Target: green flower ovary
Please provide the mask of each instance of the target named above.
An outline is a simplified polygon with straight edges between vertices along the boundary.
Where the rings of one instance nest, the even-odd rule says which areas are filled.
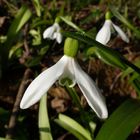
[[[105,15],[105,19],[108,20],[110,20],[112,16],[111,12],[109,11],[107,11]]]
[[[71,57],[75,57],[77,55],[78,49],[78,41],[74,39],[70,38],[68,38],[65,40],[64,49],[64,54]]]

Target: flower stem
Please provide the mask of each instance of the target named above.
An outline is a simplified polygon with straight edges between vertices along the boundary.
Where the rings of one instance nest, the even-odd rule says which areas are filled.
[[[67,84],[65,87],[69,94],[73,100],[73,101],[75,104],[79,109],[80,113],[80,117],[83,123],[88,130],[91,131],[89,124],[90,123],[86,123],[89,122],[91,121],[90,117],[88,117],[88,115],[85,111],[81,105],[79,95],[78,97],[76,90],[74,88],[70,88]]]
[[[74,88],[70,88],[67,84],[65,87],[69,94],[73,100],[74,104],[78,107],[81,112],[83,109],[80,102],[79,95],[78,97],[77,93]]]

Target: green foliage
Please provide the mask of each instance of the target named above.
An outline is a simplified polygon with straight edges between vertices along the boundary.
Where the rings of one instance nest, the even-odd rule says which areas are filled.
[[[66,32],[63,32],[63,35],[73,38],[77,39],[91,46],[95,46],[94,47],[98,48],[97,51],[98,51],[99,48],[100,52],[97,52],[97,54],[99,58],[100,59],[109,64],[120,68],[125,68],[125,64],[126,65],[130,67],[138,73],[140,74],[140,69],[136,66],[123,57],[120,53],[112,49],[105,46],[98,42],[93,39],[92,39],[89,37],[84,33],[67,32]],[[111,58],[107,56],[108,53],[111,57]],[[113,57],[113,60],[116,60],[114,61],[112,61],[112,60]],[[102,58],[101,56],[102,54]]]
[[[127,19],[119,13],[115,7],[114,6],[110,6],[110,9],[114,16],[116,17],[125,25],[131,30],[133,31],[138,39],[140,39],[140,29],[131,24],[128,20],[129,19]]]
[[[46,94],[41,98],[40,102],[39,111],[39,122],[38,126],[39,124],[40,139],[41,140],[47,140],[45,139],[49,140],[52,140],[53,139],[51,133],[50,127],[48,114],[47,107],[47,97],[46,99],[47,95]]]
[[[140,122],[140,101],[138,100],[127,100],[127,101],[123,103],[120,107],[113,112],[113,113],[103,125],[100,130],[95,140],[126,140],[126,139],[131,133],[138,125]]]
[[[67,130],[80,140],[92,140],[91,136],[88,130],[87,130],[77,122],[71,118],[65,115],[61,114],[59,114],[58,119],[55,119],[56,124],[57,123],[65,129]]]
[[[64,22],[76,30],[80,32],[82,32],[82,29],[81,29],[75,24],[71,21],[71,18],[67,17],[60,17]]]
[[[138,94],[138,98],[140,98],[140,61],[132,63],[118,51],[103,45],[96,41],[95,38],[97,31],[102,24],[104,20],[103,16],[106,11],[110,9],[115,19],[115,17],[120,20],[122,24],[128,28],[127,32],[131,38],[132,44],[129,44],[135,46],[133,36],[140,40],[140,29],[138,28],[139,22],[139,7],[136,11],[132,12],[138,5],[139,0],[131,2],[132,1],[112,1],[112,5],[106,6],[111,3],[111,1],[83,0],[69,1],[71,0],[60,1],[52,0],[54,1],[34,0],[27,2],[12,0],[14,1],[8,1],[6,0],[1,2],[3,7],[0,7],[0,13],[4,15],[0,15],[0,29],[4,32],[0,36],[0,79],[3,75],[4,80],[8,70],[8,72],[12,73],[11,69],[16,69],[20,67],[22,70],[29,67],[36,71],[41,69],[42,67],[49,66],[57,60],[54,56],[58,57],[63,54],[63,44],[57,44],[54,40],[44,39],[42,38],[43,31],[54,23],[55,19],[59,19],[62,32],[64,37],[70,37],[79,40],[79,52],[80,59],[84,60],[83,54],[86,53],[86,58],[97,57],[102,61],[108,65],[122,69],[122,79],[124,80],[128,79],[128,83],[132,85]],[[57,113],[53,110],[49,115],[51,118],[49,119],[46,99],[46,95],[43,96],[40,102],[39,109],[39,124],[40,140],[52,140],[52,134],[54,138],[56,138],[55,134],[62,135],[59,131],[60,126],[69,132],[75,136],[78,140],[93,140],[95,131],[99,121],[95,122],[97,118],[92,114],[94,113],[81,105],[82,100],[77,92],[74,88],[70,88],[65,85],[65,89],[69,94],[71,98],[72,104],[76,109],[69,108],[65,113],[70,115],[68,116],[62,114],[61,113],[55,121],[59,126],[53,126],[55,127],[51,134],[49,121],[55,120]],[[140,104],[138,100],[129,100],[124,103],[116,110],[113,113],[105,122],[97,134],[96,140],[125,140],[140,122]],[[24,112],[19,117],[17,123],[17,131],[15,136],[15,140],[23,140],[32,139],[28,136],[34,134],[29,134],[27,127],[24,123],[26,119]],[[4,126],[8,123],[10,112],[0,107],[0,140],[6,140],[4,138],[6,130]],[[5,15],[6,19],[4,29],[3,26],[1,16]],[[3,14],[2,8],[6,8],[7,14]],[[124,14],[119,10],[117,9],[124,9]],[[136,13],[135,17],[131,20],[130,18]],[[72,27],[75,31],[77,32],[70,32]],[[13,79],[8,78],[7,79],[13,82]],[[8,88],[12,86],[7,84]],[[129,6],[133,3],[133,7]],[[17,81],[21,81],[21,77]],[[115,3],[119,4],[116,7]],[[15,88],[19,83],[13,87]],[[134,40],[137,41],[139,44],[139,40]],[[35,117],[32,113],[31,116]]]
[[[42,6],[41,8],[40,1],[38,0],[32,0],[34,6],[36,11],[37,16],[41,17],[39,16],[41,16],[41,12]]]
[[[15,18],[10,27],[7,34],[7,40],[5,44],[6,44],[8,50],[9,49],[10,49],[11,46],[10,46],[13,41],[15,40],[16,36],[19,32],[21,29],[30,18],[32,14],[31,13],[30,9],[26,6],[22,6],[17,13],[17,16],[16,14]]]

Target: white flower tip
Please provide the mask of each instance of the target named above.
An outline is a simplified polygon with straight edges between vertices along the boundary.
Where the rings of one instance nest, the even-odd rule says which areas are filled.
[[[48,36],[47,30],[46,29],[43,33],[43,37],[45,40]]]
[[[51,36],[51,34],[50,36],[51,32],[50,30],[52,29],[47,28],[43,33],[43,37],[44,39],[52,37]]]
[[[103,96],[100,94],[100,98],[96,99],[97,103],[99,104],[97,105],[96,103],[93,109],[97,115],[100,119],[107,119],[108,117],[108,112],[106,104]],[[97,102],[97,100],[98,100],[98,101]],[[91,105],[91,107],[92,107],[92,106]],[[95,108],[96,108],[96,109],[95,110]]]
[[[56,27],[57,26],[53,25],[49,27],[43,32],[43,37],[44,39],[47,38],[53,39],[53,35],[56,29]]]
[[[26,103],[25,105],[25,103],[21,101],[20,106],[21,109],[27,109],[28,107]]]
[[[127,36],[126,39],[124,41],[127,43],[129,43],[129,38]]]
[[[127,43],[129,43],[129,38],[127,36],[120,27],[114,24],[112,24],[115,29],[118,33],[118,34],[121,38],[121,39]]]
[[[104,120],[105,119],[109,118],[108,117],[108,112],[106,108],[105,108],[100,116],[99,114],[98,116],[99,118]]]
[[[62,37],[61,33],[58,33],[58,34],[56,38],[57,42],[60,44],[62,41]]]

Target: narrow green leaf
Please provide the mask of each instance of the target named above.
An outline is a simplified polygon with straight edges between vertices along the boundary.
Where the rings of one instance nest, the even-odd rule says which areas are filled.
[[[1,62],[2,68],[1,67],[2,71],[3,74],[6,70],[8,65],[7,61],[8,61],[9,50],[11,49],[13,41],[15,40],[17,35],[23,26],[29,19],[31,16],[31,12],[28,7],[24,6],[22,6],[17,12],[17,14],[10,27],[7,34],[7,39],[2,47],[0,47]]]
[[[25,23],[29,20],[31,16],[31,12],[29,8],[26,6],[22,6],[17,13],[17,16],[16,14],[15,18],[12,23],[8,31],[7,36],[6,46],[9,48],[12,42],[15,38],[15,37],[17,34],[21,29]]]
[[[62,127],[72,134],[79,140],[88,140],[84,137],[74,129],[68,125],[64,122],[58,119],[55,119],[55,122]]]
[[[49,121],[47,107],[47,97],[46,99],[47,95],[46,93],[45,95],[43,95],[40,101],[39,110],[39,128],[40,136],[40,140],[53,140],[51,133]]]
[[[126,139],[137,126],[139,125],[140,121],[140,101],[138,100],[131,100],[133,99],[125,101],[117,110],[116,109],[113,113],[109,118],[103,125],[100,130],[95,140],[126,140]]]
[[[59,119],[56,119],[55,121],[64,128],[70,132],[74,135],[80,140],[92,140],[92,139],[88,130],[87,130],[77,122],[71,118],[65,115],[61,114],[58,115]]]
[[[134,69],[133,69],[129,67],[124,71],[122,73],[122,78],[124,78],[129,75],[135,72]],[[139,60],[134,63],[137,67],[140,67],[140,61]]]
[[[66,36],[71,37],[75,39],[79,40],[91,46],[96,47],[94,46],[99,47],[97,48],[103,52],[108,52],[113,58],[114,56],[117,61],[117,58],[119,62],[120,61],[121,63],[126,65],[130,67],[138,73],[140,74],[140,68],[139,68],[135,65],[130,62],[118,52],[114,50],[111,48],[109,48],[100,43],[93,39],[87,36],[86,33],[70,32],[63,32],[63,35]]]
[[[75,24],[71,21],[70,20],[69,18],[61,17],[60,17],[64,22],[70,26],[78,31],[83,32],[83,30],[81,29]]]
[[[137,28],[133,25],[123,16],[122,16],[114,6],[109,6],[110,9],[114,16],[116,17],[130,29],[134,32],[136,36],[140,39],[140,29]]]
[[[102,50],[97,48],[98,47],[95,47],[96,49],[95,52],[98,57],[99,58],[104,62],[112,66],[118,67],[123,70],[127,69],[126,68],[125,62],[124,64],[122,60],[121,62],[121,59],[115,54],[117,53],[113,53],[110,51],[106,50],[102,51]]]
[[[15,54],[18,49],[20,49],[20,48],[23,44],[23,42],[18,42],[16,45],[11,48],[9,52],[9,56],[8,57],[10,58]]]
[[[32,0],[34,6],[36,11],[37,16],[39,16],[40,18],[41,14],[41,8],[42,8],[39,0]]]
[[[136,79],[132,81],[132,84],[135,89],[136,90],[138,94],[138,98],[140,98],[140,83],[139,79]]]
[[[135,71],[133,69],[129,67],[130,68],[128,68],[124,71],[123,71],[121,76],[123,80],[123,78],[124,78],[133,72]]]
[[[130,83],[136,79],[140,78],[140,75],[138,73],[134,72],[132,76],[130,77],[128,82]]]
[[[15,17],[15,18],[10,27],[7,34],[9,36],[7,37],[14,35],[18,33],[19,31],[23,26],[29,19],[31,17],[31,13],[30,9],[26,6],[22,6],[19,10],[16,16]]]

